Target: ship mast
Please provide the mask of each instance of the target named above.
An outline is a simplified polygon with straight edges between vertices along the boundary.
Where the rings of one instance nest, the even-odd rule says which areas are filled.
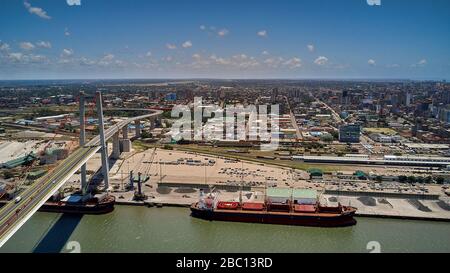
[[[243,174],[244,170],[243,165],[244,163],[241,159],[241,180],[240,187],[239,202],[241,207],[242,205],[242,196],[243,180]]]

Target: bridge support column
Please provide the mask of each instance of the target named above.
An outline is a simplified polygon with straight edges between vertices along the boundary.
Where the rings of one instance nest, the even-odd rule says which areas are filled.
[[[85,95],[83,91],[80,91],[79,107],[80,111],[79,115],[80,119],[80,133],[79,144],[82,148],[85,144]],[[80,173],[81,179],[81,186],[82,194],[85,195],[87,190],[87,181],[86,168],[86,164],[82,164]]]
[[[111,156],[112,159],[118,159],[120,156],[121,151],[120,150],[119,132],[118,132],[114,134],[112,139],[113,141],[113,150]]]
[[[109,187],[109,167],[108,154],[107,147],[105,139],[104,130],[103,110],[102,103],[102,95],[100,91],[97,91],[96,93],[97,109],[99,124],[98,123],[100,134],[101,153],[102,163],[102,170],[104,182],[105,188],[104,186],[105,191],[107,191]]]
[[[126,125],[126,126],[122,128],[122,134],[123,138],[124,139],[120,140],[120,149],[121,153],[126,152],[131,152],[131,142],[128,136],[128,125]]]
[[[156,126],[156,121],[157,120],[153,119],[151,120],[150,121],[150,130],[153,130]]]
[[[136,138],[140,138],[141,136],[141,130],[140,126],[141,124],[139,120],[136,120],[135,123],[135,134]]]
[[[122,129],[122,133],[123,139],[127,139],[129,138],[128,135],[128,125],[124,126]]]

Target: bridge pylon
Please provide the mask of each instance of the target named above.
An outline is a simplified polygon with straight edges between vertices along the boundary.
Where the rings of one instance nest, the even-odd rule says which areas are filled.
[[[80,129],[79,146],[82,147],[85,145],[85,140],[86,142],[85,135],[85,93],[82,91],[80,91],[79,100],[79,105]],[[83,164],[80,170],[82,195],[85,195],[87,190],[87,181],[86,168],[86,164],[87,163]]]
[[[100,91],[97,91],[96,94],[97,109],[98,117],[98,122],[100,137],[101,152],[102,166],[102,171],[104,183],[104,190],[107,191],[109,187],[109,166],[108,153],[107,146],[105,138],[104,127],[103,107],[102,104],[102,95]]]

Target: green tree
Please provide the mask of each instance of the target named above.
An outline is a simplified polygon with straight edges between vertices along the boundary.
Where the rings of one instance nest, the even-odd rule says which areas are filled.
[[[165,144],[163,147],[163,149],[169,150],[173,150],[173,147],[171,145]]]
[[[444,184],[445,180],[444,177],[440,176],[436,178],[436,183],[441,185]]]

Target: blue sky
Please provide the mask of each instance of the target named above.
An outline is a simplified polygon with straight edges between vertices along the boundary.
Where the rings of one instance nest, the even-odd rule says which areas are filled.
[[[369,6],[366,0],[213,0],[26,0],[1,0],[0,8],[0,79],[60,79],[83,78],[343,78],[397,78],[420,79],[450,79],[450,0],[381,0],[381,6]]]

